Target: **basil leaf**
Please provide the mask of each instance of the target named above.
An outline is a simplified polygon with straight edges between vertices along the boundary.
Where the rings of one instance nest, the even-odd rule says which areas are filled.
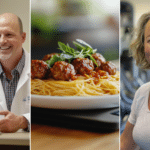
[[[58,42],[58,45],[61,51],[62,50],[64,53],[66,50],[66,45],[64,43],[60,42]]]
[[[58,57],[56,60],[56,57],[53,61],[53,59],[49,62],[50,66],[49,64],[50,67],[52,63],[53,64],[54,61],[55,63],[57,59],[62,61],[67,60],[69,61],[67,62],[71,62],[72,59],[77,58],[81,58],[90,57],[90,58],[97,66],[97,64],[95,60],[91,55],[95,53],[97,50],[98,49],[93,49],[89,44],[84,41],[80,39],[76,39],[76,41],[73,41],[74,46],[75,44],[76,49],[70,47],[69,44],[67,44],[65,45],[64,43],[60,42],[58,42],[59,49],[63,52],[62,53],[59,57],[61,58],[58,59]]]
[[[90,58],[96,65],[98,68],[98,65],[95,59],[90,55]]]
[[[54,55],[51,59],[46,61],[46,63],[47,63],[49,68],[51,68],[51,65],[52,67],[54,63],[58,61],[63,61],[63,60],[60,56]]]
[[[78,43],[74,41],[73,42],[73,43],[77,49],[78,50],[82,50],[84,47],[85,49],[85,47]]]
[[[84,41],[80,39],[76,39],[77,42],[87,47],[93,48],[89,45],[89,44]]]
[[[62,53],[60,56],[61,58],[65,60],[66,59],[72,59],[74,57],[71,55]]]

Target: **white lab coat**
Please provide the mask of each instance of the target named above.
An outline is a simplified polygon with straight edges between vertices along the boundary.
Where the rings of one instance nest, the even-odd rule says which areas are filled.
[[[30,92],[30,54],[25,51],[24,50],[25,54],[25,65],[23,69],[22,73],[20,77],[16,91],[16,93],[13,100],[11,108],[11,112],[12,112],[17,115],[23,115],[28,121],[30,123]],[[0,80],[0,105],[2,109],[3,110],[7,110],[7,106],[5,96],[2,85],[2,83]]]

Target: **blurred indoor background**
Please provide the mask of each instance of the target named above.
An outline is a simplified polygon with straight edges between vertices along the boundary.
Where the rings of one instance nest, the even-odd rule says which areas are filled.
[[[132,38],[132,34],[133,28],[135,28],[137,24],[137,22],[141,15],[147,12],[149,12],[150,4],[149,5],[149,0],[121,0],[121,10],[120,15],[121,13],[120,24],[120,32],[121,44],[120,48],[121,72],[121,97],[120,105],[121,103],[121,117],[120,122],[121,120],[121,125],[120,132],[122,133],[131,110],[131,106],[136,90],[143,84],[150,81],[150,71],[143,70],[139,68],[135,65],[135,62],[132,57],[129,56],[129,46]]]
[[[56,52],[60,52],[58,49],[58,41],[65,42],[63,43],[68,44],[73,47],[72,41],[74,41],[77,39],[81,39],[88,43],[106,58],[106,60],[114,60],[119,58],[119,16],[120,0],[114,0],[113,1],[107,0],[83,0],[85,1],[77,0],[35,0],[31,0],[31,17],[32,45],[31,50],[32,48],[32,59],[42,59],[44,55],[49,53]]]

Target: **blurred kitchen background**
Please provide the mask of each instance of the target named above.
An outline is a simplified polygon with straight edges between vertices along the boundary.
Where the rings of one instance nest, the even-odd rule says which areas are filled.
[[[31,53],[32,59],[42,59],[44,55],[54,52],[60,52],[58,49],[58,41],[65,42],[63,43],[68,44],[73,47],[72,41],[74,41],[77,39],[81,39],[89,44],[106,58],[106,60],[114,60],[119,59],[119,20],[120,0],[112,0],[114,1],[106,0],[41,0],[31,0],[31,30],[32,34],[31,41]]]
[[[121,0],[121,4],[120,9],[121,7],[120,16],[120,36],[121,42],[120,40],[121,45],[120,48],[121,76],[121,89],[120,104],[121,108],[120,115],[121,113],[120,123],[121,127],[120,128],[120,133],[122,133],[125,127],[125,125],[131,110],[131,106],[136,90],[143,84],[150,81],[150,71],[143,70],[139,68],[135,65],[135,62],[132,57],[129,56],[129,46],[132,38],[132,34],[133,28],[135,28],[137,24],[137,22],[141,15],[147,12],[149,12],[150,5],[149,0]]]

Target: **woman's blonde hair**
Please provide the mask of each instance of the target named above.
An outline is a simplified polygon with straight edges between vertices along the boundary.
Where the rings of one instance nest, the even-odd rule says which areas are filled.
[[[144,37],[145,27],[147,23],[150,19],[150,12],[143,14],[140,18],[138,24],[137,29],[134,30],[134,34],[135,38],[133,41],[130,46],[130,51],[133,57],[136,61],[136,65],[139,65],[141,68],[146,69],[150,69],[150,64],[147,60],[145,56],[144,47]]]

